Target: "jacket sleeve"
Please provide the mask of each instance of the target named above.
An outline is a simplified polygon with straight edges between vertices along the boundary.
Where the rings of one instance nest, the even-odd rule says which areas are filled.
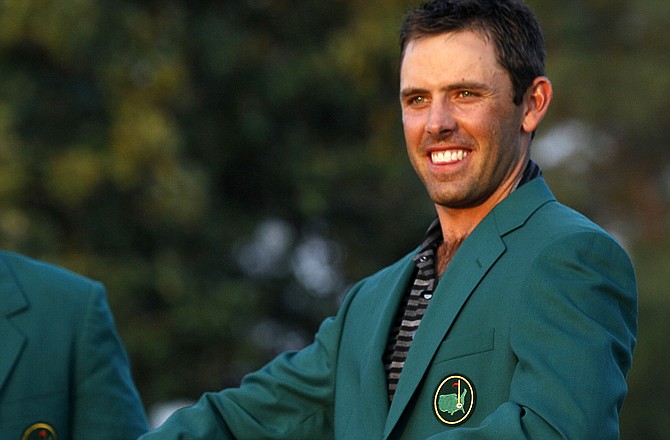
[[[131,376],[128,357],[117,333],[111,312],[106,299],[104,287],[99,283],[91,283],[91,290],[75,345],[75,364],[73,386],[70,399],[72,403],[72,438],[77,439],[91,438],[116,440],[135,439],[149,429],[144,410]]]
[[[614,240],[601,232],[582,232],[553,243],[542,251],[528,272],[519,304],[509,304],[519,312],[511,328],[511,348],[519,360],[513,376],[508,400],[476,427],[449,430],[430,438],[434,440],[517,439],[619,439],[619,413],[627,390],[626,377],[631,365],[637,330],[637,292],[632,266],[626,254]]]
[[[333,412],[335,369],[342,327],[349,301],[346,298],[336,317],[326,319],[321,325],[313,343],[300,351],[284,353],[259,370],[246,376],[239,387],[204,394],[195,405],[178,410],[168,418],[162,426],[141,438],[141,440],[252,439],[270,438],[277,439],[333,439]]]

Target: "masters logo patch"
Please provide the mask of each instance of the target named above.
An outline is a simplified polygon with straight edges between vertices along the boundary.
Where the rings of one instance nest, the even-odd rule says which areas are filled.
[[[435,414],[440,421],[448,425],[459,425],[466,421],[471,415],[474,409],[476,396],[474,387],[469,379],[462,375],[454,374],[444,379],[437,388],[434,398],[434,410]]]

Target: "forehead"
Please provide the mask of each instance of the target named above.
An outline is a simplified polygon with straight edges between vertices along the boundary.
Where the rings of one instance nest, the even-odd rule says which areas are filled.
[[[461,81],[471,79],[481,81],[486,79],[490,80],[494,77],[506,73],[498,61],[495,48],[490,39],[480,32],[472,30],[461,31],[427,36],[412,40],[407,44],[400,68],[400,75],[401,83],[433,79]]]

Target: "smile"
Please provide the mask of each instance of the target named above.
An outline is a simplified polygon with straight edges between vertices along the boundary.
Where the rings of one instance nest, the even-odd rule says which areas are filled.
[[[431,159],[434,164],[447,164],[457,162],[462,160],[467,157],[469,151],[463,150],[449,150],[447,151],[436,151],[431,153]]]

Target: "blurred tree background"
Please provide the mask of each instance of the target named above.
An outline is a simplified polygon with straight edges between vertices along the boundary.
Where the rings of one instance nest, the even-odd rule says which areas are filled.
[[[237,384],[244,373],[257,368],[279,352],[307,344],[322,318],[334,312],[348,284],[390,263],[416,246],[434,211],[405,156],[397,99],[397,29],[408,0],[145,0],[0,0],[0,247],[51,261],[104,282],[147,409],[174,399],[195,399],[203,392]],[[532,148],[558,198],[588,215],[616,235],[630,252],[638,271],[640,295],[640,335],[622,418],[622,439],[662,439],[669,432],[670,379],[664,354],[670,334],[670,232],[668,222],[670,191],[670,56],[670,3],[666,0],[529,0],[544,27],[549,56],[548,73],[555,87],[555,100]]]

